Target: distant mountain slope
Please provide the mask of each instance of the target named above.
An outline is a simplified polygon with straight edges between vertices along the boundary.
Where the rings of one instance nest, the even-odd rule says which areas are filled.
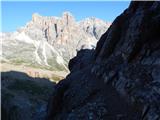
[[[3,33],[1,34],[2,42],[2,48],[3,52],[1,58],[3,62],[7,62],[17,64],[22,64],[30,66],[38,67],[42,68],[58,70],[67,70],[67,66],[69,59],[73,58],[76,54],[76,50],[87,48],[91,49],[95,47],[97,41],[100,37],[107,29],[110,25],[110,23],[108,23],[96,18],[87,18],[81,21],[77,22],[76,22],[74,17],[68,12],[64,12],[62,16],[63,17],[43,17],[36,13],[32,15],[32,20],[29,22],[23,27],[16,31],[12,33]]]

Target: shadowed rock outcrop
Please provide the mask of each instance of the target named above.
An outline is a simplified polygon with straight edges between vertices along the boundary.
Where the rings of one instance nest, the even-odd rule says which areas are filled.
[[[47,120],[159,120],[160,118],[160,48],[160,2],[156,1],[157,2],[131,2],[130,6],[119,16],[115,20],[106,33],[100,38],[95,51],[88,52],[82,51],[83,54],[78,53],[77,56],[70,61],[69,68],[71,72],[68,76],[57,85],[54,92],[51,100],[49,103]]]
[[[35,78],[31,77],[26,74],[22,72],[12,71],[8,71],[10,72],[1,72],[1,118],[3,120],[44,120],[46,115],[47,103],[54,89],[55,84],[54,82],[50,82],[48,79],[42,78]]]

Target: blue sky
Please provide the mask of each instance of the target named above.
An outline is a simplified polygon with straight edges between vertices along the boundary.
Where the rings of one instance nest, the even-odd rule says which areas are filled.
[[[61,16],[64,11],[68,11],[71,12],[78,21],[84,18],[89,17],[95,17],[111,22],[121,13],[128,7],[130,2],[128,1],[113,1],[97,2],[99,1],[91,2],[85,2],[81,1],[75,2],[72,1],[68,2],[63,1],[57,2],[50,1],[46,2],[32,2],[34,1],[26,2],[19,2],[21,1],[14,2],[16,1],[12,2],[3,1],[1,4],[2,6],[1,5],[2,15],[1,13],[2,19],[2,32],[10,32],[14,31],[20,27],[25,25],[29,20],[30,22],[33,13],[38,13],[43,16]]]

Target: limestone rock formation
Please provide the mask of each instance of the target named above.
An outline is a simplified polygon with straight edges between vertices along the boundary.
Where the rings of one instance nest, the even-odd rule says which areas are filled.
[[[23,27],[12,33],[4,33],[1,35],[2,39],[2,47],[3,51],[2,55],[2,59],[4,62],[8,62],[18,64],[24,64],[37,67],[56,70],[67,70],[67,65],[70,59],[74,57],[76,55],[77,51],[81,49],[88,48],[90,49],[95,48],[97,41],[102,34],[106,31],[110,24],[110,23],[105,22],[96,18],[92,19],[89,18],[81,21],[77,22],[72,14],[68,12],[64,12],[62,16],[63,17],[46,17],[42,16],[37,13],[33,14],[32,16],[32,20],[29,22]]]
[[[106,23],[103,21],[97,18],[91,17],[92,18],[87,18],[81,21],[80,20],[80,25],[82,28],[83,29],[92,36],[95,36],[96,39],[99,40],[103,32],[104,33],[106,30],[106,26],[108,29],[111,24],[112,23],[107,22]]]
[[[79,51],[77,56],[70,61],[69,66],[71,73],[63,80],[56,85],[52,98],[49,103],[47,120],[159,120],[160,118],[160,1],[154,1],[150,2],[144,1],[146,2],[131,2],[130,6],[119,16],[115,19],[113,23],[104,35],[100,39],[95,50],[85,50]]]

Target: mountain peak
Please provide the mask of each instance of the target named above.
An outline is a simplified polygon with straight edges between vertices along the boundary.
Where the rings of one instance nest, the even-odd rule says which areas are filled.
[[[37,21],[37,19],[38,19],[42,16],[37,13],[33,13],[32,16],[32,21]]]
[[[62,14],[62,16],[69,16],[73,17],[72,13],[68,11],[64,11]]]
[[[68,11],[64,11],[66,12],[63,12],[62,17],[63,20],[67,22],[67,24],[73,23],[75,20],[74,16]]]
[[[59,69],[65,69],[66,71],[66,66],[68,63],[69,59],[75,56],[77,52],[76,50],[80,50],[81,48],[85,46],[85,48],[94,48],[91,46],[95,46],[97,41],[100,37],[106,30],[108,28],[105,22],[100,26],[93,21],[88,24],[78,23],[70,12],[63,12],[61,17],[51,16],[41,16],[40,14],[36,13],[35,12],[32,16],[32,20],[28,22],[27,22],[25,26],[18,30],[16,34],[8,35],[7,34],[8,37],[4,44],[8,45],[8,41],[11,45],[13,41],[17,41],[19,46],[20,46],[22,42],[24,47],[25,45],[27,50],[29,48],[34,48],[31,50],[26,55],[25,50],[16,46],[16,52],[17,51],[22,51],[18,53],[16,55],[17,57],[18,55],[17,59],[23,59],[27,64],[29,63],[30,65],[30,61],[34,61],[35,65],[40,65],[43,67],[51,67]],[[7,58],[8,58],[10,51],[15,51],[15,50],[11,50],[12,48],[7,51],[9,49],[5,49],[6,57]],[[61,56],[65,60],[63,64],[63,66],[61,61],[63,60],[58,56]],[[32,58],[28,60],[28,55],[34,56]],[[23,53],[26,57],[19,56]],[[14,53],[12,54],[15,55]],[[33,60],[31,59],[34,58]]]

